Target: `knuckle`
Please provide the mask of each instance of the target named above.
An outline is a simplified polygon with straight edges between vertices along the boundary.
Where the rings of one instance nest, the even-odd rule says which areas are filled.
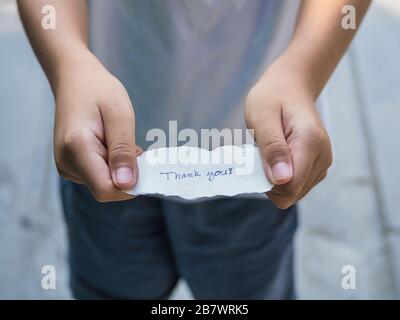
[[[121,160],[123,160],[134,157],[136,153],[134,149],[131,144],[122,142],[119,143],[111,147],[109,154],[111,161],[113,161],[117,162]]]
[[[318,128],[318,129],[314,131],[314,136],[316,141],[322,144],[324,144],[328,141],[326,132],[322,128]]]
[[[332,145],[329,137],[325,129],[319,126],[317,127],[314,126],[307,129],[307,144],[316,152],[320,155],[324,162],[323,165],[324,167],[328,168],[332,165],[333,161]]]
[[[316,126],[308,128],[308,135],[313,143],[320,146],[330,145],[329,137],[328,136],[324,128],[320,126]]]
[[[83,130],[74,130],[72,131],[66,132],[63,138],[62,145],[62,150],[65,152],[75,152],[80,149],[86,145],[87,145],[89,138],[89,133]]]
[[[267,158],[273,158],[277,156],[281,156],[281,155],[286,153],[287,149],[287,147],[286,143],[279,138],[275,137],[272,137],[267,143],[264,147],[263,149],[264,153]]]

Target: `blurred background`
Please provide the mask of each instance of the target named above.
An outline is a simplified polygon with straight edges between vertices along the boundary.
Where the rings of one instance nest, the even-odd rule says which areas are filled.
[[[299,299],[367,299],[400,298],[400,170],[400,132],[400,0],[375,0],[356,39],[326,88],[326,98],[330,108],[328,128],[334,144],[335,163],[327,179],[312,192],[301,204],[301,221],[296,240],[296,274]],[[69,299],[66,239],[58,192],[57,175],[53,162],[52,141],[53,102],[49,87],[23,32],[14,1],[0,0],[0,259],[0,299]],[[44,290],[41,285],[43,275],[41,271],[43,265],[53,265],[56,269],[56,290]],[[347,265],[354,266],[356,273],[356,288],[347,290],[342,287],[342,268]],[[190,292],[184,282],[180,282],[172,298],[191,298]]]

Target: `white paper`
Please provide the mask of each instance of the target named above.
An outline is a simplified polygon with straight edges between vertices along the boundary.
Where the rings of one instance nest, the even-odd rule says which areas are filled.
[[[193,199],[217,196],[231,196],[252,193],[263,193],[270,190],[272,186],[265,175],[258,149],[252,145],[234,146],[230,145],[217,148],[211,151],[204,149],[184,146],[178,147],[154,149],[144,152],[138,159],[139,177],[136,186],[127,193],[134,195],[153,194],[159,194],[167,196],[176,196],[186,199]]]

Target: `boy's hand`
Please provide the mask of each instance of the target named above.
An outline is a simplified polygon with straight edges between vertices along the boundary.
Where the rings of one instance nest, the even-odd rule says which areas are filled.
[[[136,184],[138,173],[136,155],[142,151],[135,144],[134,114],[130,99],[123,85],[105,69],[95,57],[91,56],[81,60],[69,63],[62,67],[57,77],[57,84],[55,88],[56,108],[55,132],[54,136],[56,164],[60,175],[75,182],[85,184],[97,200],[102,202],[124,200],[132,197],[120,191],[130,189]]]
[[[267,193],[269,197],[278,207],[283,209],[287,208],[303,197],[317,184],[325,177],[332,162],[332,154],[330,140],[321,122],[314,103],[315,95],[310,88],[307,79],[302,75],[301,68],[292,65],[283,57],[274,63],[260,80],[251,90],[246,100],[245,118],[248,127],[255,130],[255,138],[264,159],[266,174],[269,180],[275,185],[271,191]]]

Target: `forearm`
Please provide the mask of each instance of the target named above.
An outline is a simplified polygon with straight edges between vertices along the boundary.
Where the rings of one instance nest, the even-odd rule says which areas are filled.
[[[370,4],[371,0],[303,0],[300,10],[294,34],[288,48],[283,56],[297,73],[302,75],[301,76],[315,98],[319,95],[328,80],[351,42]],[[352,5],[356,11],[356,29],[344,29],[342,26],[342,20],[344,16],[341,9],[346,5]]]
[[[47,76],[54,91],[58,81],[61,70],[69,67],[70,64],[77,60],[81,59],[90,54],[87,48],[87,1],[83,0],[18,0],[19,13],[27,34],[34,50]],[[41,11],[45,5],[53,5],[56,11],[56,28],[48,30],[44,29],[41,24],[44,15]]]

